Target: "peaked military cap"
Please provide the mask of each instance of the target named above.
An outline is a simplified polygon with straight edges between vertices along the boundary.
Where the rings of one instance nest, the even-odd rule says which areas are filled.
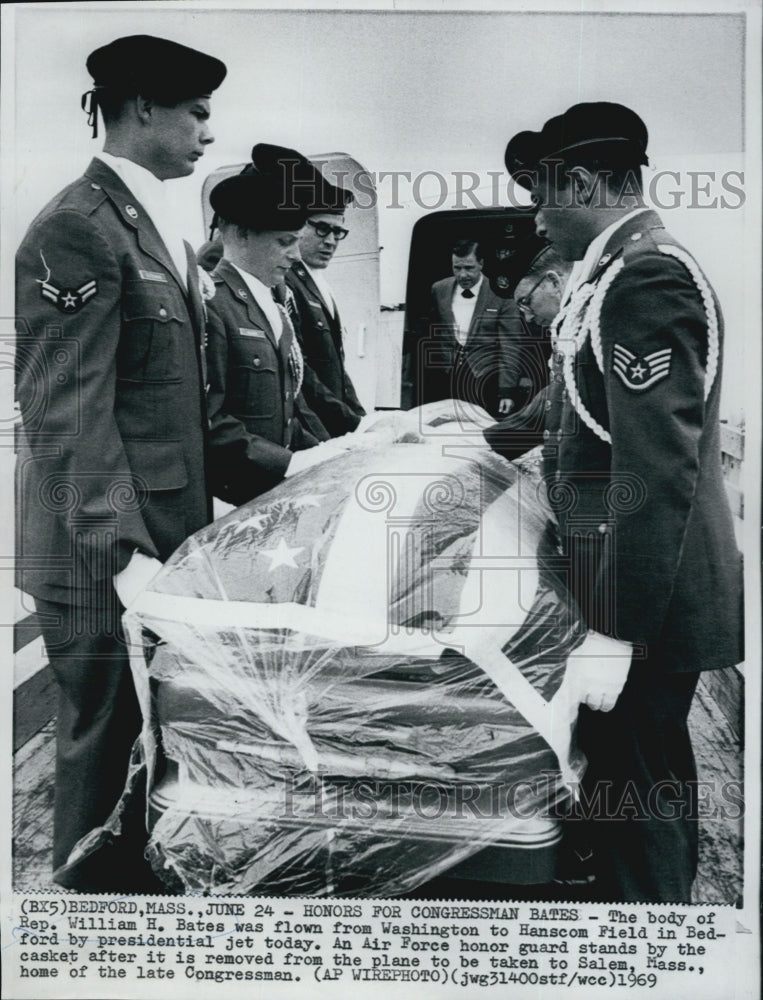
[[[284,147],[267,143],[258,143],[253,148],[251,153],[253,169],[264,173],[281,174],[288,180],[290,196],[305,207],[309,215],[318,214],[342,214],[348,205],[354,200],[352,192],[334,184],[325,179],[320,170],[298,151]]]
[[[562,159],[569,163],[579,150],[581,157],[604,156],[616,163],[631,164],[648,164],[646,153],[648,134],[645,124],[635,112],[620,104],[605,102],[592,102],[574,105],[563,114],[549,119],[540,131],[524,131],[517,134],[509,141],[505,153],[505,162],[508,172],[519,184],[528,189],[532,186],[533,175],[543,160]]]
[[[119,38],[91,52],[85,64],[94,81],[93,89],[82,96],[82,106],[89,116],[88,120],[97,135],[97,108],[99,91],[108,90],[125,97],[140,95],[166,105],[173,105],[190,98],[210,95],[222,83],[227,71],[225,64],[217,58],[170,40],[148,35],[135,35]]]

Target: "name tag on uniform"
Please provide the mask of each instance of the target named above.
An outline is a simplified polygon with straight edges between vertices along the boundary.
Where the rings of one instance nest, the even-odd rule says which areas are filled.
[[[239,333],[241,336],[262,339],[266,339],[266,335],[263,330],[256,328],[239,328]]]
[[[162,282],[166,283],[168,280],[167,275],[163,273],[144,270],[139,270],[139,275],[141,279],[147,281]]]

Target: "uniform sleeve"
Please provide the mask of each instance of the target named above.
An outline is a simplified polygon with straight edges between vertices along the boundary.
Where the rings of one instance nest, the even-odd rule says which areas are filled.
[[[684,266],[666,255],[649,254],[626,266],[607,292],[601,312],[600,323],[603,372],[612,443],[611,474],[607,502],[611,513],[593,606],[597,609],[612,607],[615,637],[632,642],[650,643],[659,635],[673,590],[700,473],[699,451],[705,416],[705,384],[708,356],[708,331],[706,313],[698,290]]]
[[[498,333],[498,388],[499,398],[506,398],[519,384],[521,373],[521,358],[524,335],[524,330],[518,308],[512,299],[501,300],[497,319]]]
[[[223,308],[212,299],[208,304],[207,334],[208,394],[208,414],[210,422],[209,457],[208,466],[209,486],[214,495],[227,502],[241,504],[272,488],[282,480],[291,459],[292,451],[261,436],[250,433],[242,422],[226,410],[228,370],[228,335]]]
[[[316,415],[331,437],[336,437],[355,430],[365,412],[358,400],[348,374],[344,373],[344,383],[347,401],[339,399],[321,380],[309,365],[305,357],[302,390],[304,399],[309,409]]]
[[[17,327],[16,390],[26,439],[34,460],[56,469],[42,479],[39,498],[22,497],[22,501],[40,504],[40,517],[68,517],[93,526],[93,530],[75,532],[77,549],[94,579],[104,579],[124,568],[136,548],[152,556],[158,555],[135,500],[137,485],[130,468],[115,416],[117,365],[121,328],[122,274],[111,247],[93,220],[75,211],[61,209],[34,224],[18,251],[16,263],[16,299]],[[63,513],[58,505],[65,491],[74,508]],[[97,531],[98,524],[112,529]]]
[[[490,448],[507,459],[512,460],[543,443],[543,434],[545,418],[547,387],[534,396],[525,406],[484,430],[483,435]]]

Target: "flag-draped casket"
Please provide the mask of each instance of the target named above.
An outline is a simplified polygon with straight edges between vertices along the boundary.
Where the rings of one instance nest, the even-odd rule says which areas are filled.
[[[174,890],[308,895],[401,894],[477,855],[495,868],[482,876],[522,882],[522,864],[559,839],[553,814],[564,800],[580,764],[571,746],[577,700],[564,672],[567,657],[582,639],[578,613],[558,581],[537,474],[510,464],[487,450],[478,428],[463,413],[455,423],[440,404],[385,420],[340,442],[334,455],[207,527],[183,544],[125,618],[145,720],[144,739],[149,769],[150,857],[156,871]]]

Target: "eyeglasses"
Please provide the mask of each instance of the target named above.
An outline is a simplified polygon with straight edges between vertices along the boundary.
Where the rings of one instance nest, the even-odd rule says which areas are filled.
[[[315,231],[318,237],[322,239],[327,238],[331,233],[338,242],[342,240],[348,235],[349,230],[345,228],[321,222],[314,222],[308,218],[307,222]]]
[[[532,299],[536,291],[546,278],[547,274],[544,274],[535,284],[525,296],[515,300],[519,310],[526,314],[531,313],[532,312],[531,305]]]

